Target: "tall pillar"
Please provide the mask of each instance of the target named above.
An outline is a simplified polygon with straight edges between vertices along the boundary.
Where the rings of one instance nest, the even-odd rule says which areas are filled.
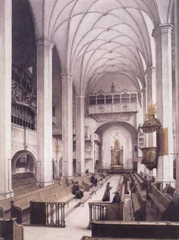
[[[37,122],[38,144],[38,163],[39,161],[37,172],[37,180],[41,186],[46,186],[52,184],[53,180],[52,157],[52,49],[54,45],[50,39],[46,39],[42,38],[43,39],[38,39],[37,44]]]
[[[9,197],[13,195],[11,184],[11,84],[12,80],[11,76],[12,70],[12,1],[10,0],[9,1],[5,0],[0,0],[0,27],[1,31],[0,38],[0,71],[1,75],[0,76],[0,165],[1,163],[0,172],[1,179],[0,188],[0,200]]]
[[[76,172],[79,173],[84,173],[85,171],[85,135],[84,128],[85,130],[84,121],[84,115],[85,113],[84,108],[84,104],[85,96],[82,94],[77,94],[75,95],[76,99]]]
[[[142,100],[143,112],[143,116],[144,122],[146,118],[147,106],[147,91],[146,87],[142,89]],[[148,139],[146,134],[144,134],[144,138],[145,146],[148,146]],[[145,175],[148,175],[148,171],[145,165],[143,163],[143,171]]]
[[[62,172],[63,176],[72,176],[73,174],[73,114],[72,95],[72,91],[73,87],[72,82],[72,76],[69,74],[61,74],[62,82],[62,143],[63,147],[62,162]]]
[[[161,182],[164,188],[166,183],[173,183],[173,158],[171,154],[173,153],[173,140],[172,117],[172,54],[171,33],[173,28],[171,24],[163,24],[165,25],[160,25],[156,28],[155,28],[153,32],[153,36],[155,40],[156,52],[156,103],[157,117],[161,122],[163,128],[168,128],[168,154],[159,157],[158,161],[157,174],[157,182]]]
[[[174,16],[175,16],[174,20],[174,24],[175,28],[174,27],[175,35],[175,70],[176,88],[176,190],[177,204],[178,210],[179,208],[179,80],[178,82],[179,76],[179,30],[178,32],[179,24],[179,1],[175,0],[174,3]],[[179,211],[177,211],[177,219],[179,222]]]

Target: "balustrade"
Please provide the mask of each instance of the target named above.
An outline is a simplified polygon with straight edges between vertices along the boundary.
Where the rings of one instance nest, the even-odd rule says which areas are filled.
[[[122,201],[119,203],[115,203],[107,202],[109,203],[99,202],[90,202],[89,205],[89,223],[88,227],[90,230],[91,226],[91,223],[94,221],[114,220],[123,220],[124,213],[123,215],[124,202]]]
[[[38,225],[42,225],[54,227],[65,227],[65,202],[31,202],[30,209],[30,220],[31,224]]]

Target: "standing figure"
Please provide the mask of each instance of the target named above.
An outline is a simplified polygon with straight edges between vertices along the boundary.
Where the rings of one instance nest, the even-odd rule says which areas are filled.
[[[111,191],[112,187],[110,187],[110,182],[108,182],[106,186],[106,189],[103,196],[102,201],[110,201],[110,189]]]
[[[113,199],[112,203],[119,203],[121,201],[120,197],[119,192],[116,191],[114,194],[116,195],[113,197]]]
[[[80,199],[83,197],[83,192],[80,190],[79,185],[78,183],[80,182],[75,182],[72,188],[72,194],[76,195],[77,198]]]

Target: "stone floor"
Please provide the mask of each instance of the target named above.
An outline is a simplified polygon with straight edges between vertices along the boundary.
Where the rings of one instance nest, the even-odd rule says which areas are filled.
[[[95,195],[84,204],[84,207],[79,207],[75,208],[78,202],[74,201],[70,204],[72,206],[74,211],[70,211],[70,212],[66,218],[66,228],[39,227],[25,226],[24,229],[24,240],[79,240],[84,236],[91,236],[91,230],[88,230],[87,228],[89,221],[89,209],[88,202],[91,202],[101,200],[103,196],[106,186],[104,183],[103,187],[98,190]],[[114,193],[116,189],[120,176],[121,175],[113,175],[109,180],[111,186],[113,187],[111,191],[111,201],[113,198]],[[67,211],[69,211],[70,210],[68,208]]]

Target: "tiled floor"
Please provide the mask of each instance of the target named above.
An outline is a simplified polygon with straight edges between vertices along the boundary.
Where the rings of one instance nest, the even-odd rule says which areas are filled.
[[[89,221],[89,211],[88,202],[92,202],[94,201],[101,200],[103,196],[106,186],[104,183],[103,187],[98,190],[95,195],[92,196],[92,199],[89,199],[84,205],[84,207],[79,207],[77,208],[66,217],[66,228],[61,228],[43,227],[39,227],[25,226],[24,229],[24,240],[80,240],[84,235],[91,236],[91,230],[88,230],[87,228]],[[116,190],[120,175],[113,175],[109,180],[111,184],[109,184],[113,187],[111,191],[111,201],[113,198],[113,194]],[[74,201],[72,204],[76,204]]]

